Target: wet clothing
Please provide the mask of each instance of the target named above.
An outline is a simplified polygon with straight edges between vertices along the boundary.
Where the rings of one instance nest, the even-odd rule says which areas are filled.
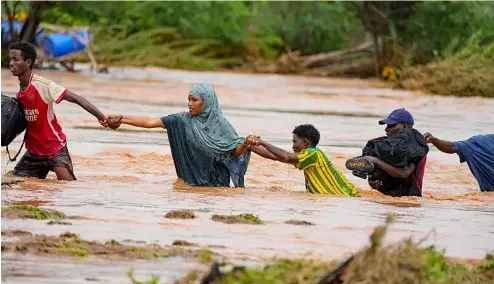
[[[377,166],[368,176],[369,180],[378,180],[382,181],[382,186],[377,190],[384,194],[395,197],[406,196],[422,196],[422,186],[427,156],[429,148],[423,135],[417,130],[412,128],[403,130],[399,133],[391,137],[380,137],[368,141],[362,152],[362,156],[372,156],[377,157],[384,162],[396,168],[407,168],[410,163],[415,164],[416,168],[414,172],[404,179],[393,177]]]
[[[306,148],[296,155],[299,161],[297,166],[300,170],[304,170],[305,182],[307,191],[311,193],[336,194],[354,196],[358,196],[358,191],[354,185],[348,181],[344,175],[336,169],[323,152],[317,148]]]
[[[391,137],[387,137],[385,136],[376,138],[368,141],[366,145],[362,150],[362,156],[370,156],[377,157],[384,162],[398,168],[403,168],[413,162],[417,162],[428,154],[429,148],[423,135],[415,129],[404,129],[399,133]]]
[[[13,172],[14,176],[25,177],[35,177],[41,179],[45,179],[50,171],[55,171],[55,167],[63,167],[67,169],[71,174],[75,180],[76,179],[73,171],[73,167],[72,162],[67,146],[65,146],[52,156],[40,156],[31,152],[27,151],[22,157],[16,165]]]
[[[14,98],[1,94],[1,116],[2,122],[1,131],[1,146],[6,146],[8,150],[8,145],[20,134],[26,129],[27,125],[22,107],[16,98]]]
[[[166,127],[176,171],[178,177],[191,186],[216,186],[229,187],[231,181],[235,187],[244,187],[244,178],[250,158],[250,150],[239,157],[234,157],[232,153],[244,140],[235,130],[223,115],[218,103],[216,93],[211,86],[202,84],[192,87],[189,95],[198,96],[204,101],[200,116],[192,116],[187,112],[174,114],[160,118]]]
[[[53,103],[59,104],[67,93],[67,89],[63,88],[52,81],[32,73],[30,79],[30,84],[25,90],[21,90],[15,95],[22,106],[27,123],[27,133],[25,145],[27,151],[38,156],[52,156],[59,152],[62,148],[66,146],[66,137],[56,118],[53,107]]]
[[[453,143],[461,163],[466,162],[477,181],[478,181],[481,191],[494,191],[494,134],[490,134],[486,135],[476,135],[464,141],[458,141]]]
[[[190,117],[183,121],[188,136],[195,138],[189,142],[197,148],[205,152],[213,152],[214,155],[223,155],[226,153],[230,153],[240,144],[245,140],[239,136],[228,120],[224,117],[219,105],[215,90],[210,85],[204,84],[194,85],[189,94],[190,95],[199,97],[204,101],[200,116]]]
[[[412,173],[405,179],[395,178],[390,176],[386,173],[386,178],[380,179],[382,182],[382,186],[377,190],[384,194],[395,197],[408,196],[415,196],[422,197],[422,190],[423,180],[427,158],[425,155],[416,165],[416,170]],[[371,177],[369,180],[373,180]]]

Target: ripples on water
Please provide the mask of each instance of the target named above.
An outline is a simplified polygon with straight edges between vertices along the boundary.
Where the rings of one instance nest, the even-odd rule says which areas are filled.
[[[79,220],[71,220],[72,226],[47,226],[45,222],[32,220],[2,220],[2,229],[18,229],[53,235],[69,230],[86,240],[131,239],[168,245],[181,238],[201,245],[215,245],[217,251],[231,256],[242,255],[262,257],[281,256],[297,257],[308,253],[327,258],[339,258],[365,245],[372,227],[382,223],[387,213],[397,214],[398,218],[388,237],[388,242],[411,236],[421,238],[434,229],[426,244],[434,243],[445,249],[448,255],[463,257],[481,257],[492,249],[494,206],[494,194],[478,193],[478,186],[465,165],[459,165],[457,156],[443,154],[431,148],[424,183],[424,197],[389,198],[369,189],[365,181],[351,175],[344,167],[345,159],[358,154],[367,140],[384,134],[384,128],[377,124],[378,117],[384,117],[393,108],[406,107],[415,115],[417,130],[430,132],[448,139],[463,139],[478,133],[494,132],[494,99],[429,97],[408,92],[377,88],[365,81],[309,78],[289,76],[182,72],[140,71],[133,69],[117,69],[115,73],[97,77],[51,73],[45,75],[87,97],[104,112],[157,117],[185,110],[187,91],[193,83],[208,82],[215,86],[225,114],[241,135],[256,134],[287,149],[291,148],[291,132],[296,124],[313,123],[321,132],[320,146],[348,178],[362,189],[362,198],[315,195],[305,193],[303,173],[292,167],[253,156],[246,179],[247,188],[190,188],[177,181],[165,131],[124,132],[98,129],[98,123],[77,106],[66,102],[56,106],[57,115],[67,135],[78,181],[70,183],[55,181],[52,173],[47,181],[29,180],[15,187],[2,189],[2,204],[23,203],[55,209],[71,216],[84,216]],[[2,254],[2,273],[21,282],[38,282],[43,279],[49,283],[70,279],[77,284],[92,274],[101,279],[120,279],[128,267],[135,266],[137,275],[148,275],[156,271],[164,280],[179,276],[189,269],[184,260],[170,259],[154,262],[110,263],[94,260],[73,263],[51,259],[41,261],[36,257]],[[214,222],[210,219],[212,214],[236,214],[252,212],[266,222],[265,226],[229,225]],[[171,220],[162,218],[170,209],[193,209],[199,218],[192,220]],[[2,90],[14,92],[17,83],[2,69]],[[316,225],[303,227],[283,223],[292,219],[310,221]],[[6,155],[2,152],[2,170],[6,169]],[[15,149],[21,144],[19,136],[10,149]],[[460,120],[457,109],[463,109]]]

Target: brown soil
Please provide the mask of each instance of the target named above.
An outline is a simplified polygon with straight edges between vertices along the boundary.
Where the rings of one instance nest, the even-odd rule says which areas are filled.
[[[10,237],[27,236],[32,236],[32,233],[27,231],[17,230],[2,230],[1,233],[2,236]]]
[[[284,222],[287,224],[295,225],[312,226],[316,224],[307,221],[299,220],[291,220]]]
[[[32,235],[28,232],[16,231],[2,231],[2,235],[22,235],[26,237],[14,242],[2,242],[2,252],[11,252],[36,255],[57,257],[61,256],[78,257],[94,256],[114,260],[122,260],[151,259],[165,257],[182,256],[194,258],[200,261],[204,260],[204,254],[203,250],[179,248],[175,247],[162,247],[156,244],[152,244],[141,246],[133,246],[125,245],[113,240],[109,240],[104,244],[99,242],[82,240],[75,234],[68,232],[62,234],[58,236]],[[210,254],[217,255],[214,253],[209,251]]]
[[[49,202],[45,200],[41,200],[34,199],[30,200],[26,200],[14,202],[13,201],[12,205],[23,205],[34,206],[36,207],[48,204]]]
[[[196,246],[195,244],[184,240],[175,240],[172,244],[172,246]]]
[[[31,214],[29,212],[17,211],[10,211],[8,212],[2,212],[1,218],[4,219],[29,219],[33,218]]]
[[[172,210],[166,214],[165,217],[166,218],[179,219],[192,219],[196,218],[194,212],[191,210]]]

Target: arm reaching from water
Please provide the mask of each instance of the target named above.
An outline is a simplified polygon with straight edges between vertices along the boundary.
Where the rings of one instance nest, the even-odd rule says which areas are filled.
[[[425,133],[424,136],[427,142],[432,144],[439,150],[445,153],[452,154],[457,152],[453,142],[444,140],[441,140],[435,137],[431,134],[429,133]]]
[[[137,127],[146,128],[162,128],[166,129],[165,125],[164,124],[160,118],[141,117],[123,116],[122,115],[121,122],[122,123],[130,125]]]
[[[238,145],[236,149],[232,152],[232,156],[233,155],[237,157],[243,154],[247,149],[251,148],[251,146],[256,144],[255,140],[257,136],[249,135],[242,144]]]
[[[248,145],[253,152],[264,158],[269,159],[276,161],[279,161],[279,159],[265,148],[264,147],[259,145],[259,143],[258,139],[260,139],[260,136],[256,136],[250,135],[246,138],[244,144]]]
[[[252,146],[251,149],[253,152],[262,157],[268,159],[276,161],[280,161],[277,157],[262,146]]]
[[[298,164],[299,160],[296,154],[288,152],[269,143],[261,139],[257,139],[257,144],[265,149],[277,159],[275,160],[285,163],[294,164]]]
[[[141,117],[137,117],[118,115],[111,115],[106,118],[106,125],[112,128],[118,128],[121,123],[131,125],[136,127],[147,128],[166,128],[164,124],[160,118]],[[101,124],[105,127],[105,122]]]

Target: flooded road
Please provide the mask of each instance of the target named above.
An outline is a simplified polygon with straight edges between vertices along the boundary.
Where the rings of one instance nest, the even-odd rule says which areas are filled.
[[[253,156],[247,173],[245,189],[223,188],[190,188],[177,181],[165,131],[139,129],[127,126],[118,131],[102,129],[94,118],[76,105],[65,102],[55,106],[57,116],[66,134],[78,182],[57,182],[52,172],[46,181],[28,180],[15,186],[2,188],[2,205],[30,204],[60,211],[67,215],[85,217],[70,221],[71,225],[46,225],[47,221],[2,219],[2,230],[25,230],[36,234],[57,235],[67,231],[77,234],[84,240],[131,240],[169,245],[175,240],[189,241],[239,261],[254,260],[276,256],[299,257],[309,254],[316,258],[338,259],[366,245],[373,227],[382,223],[389,212],[399,217],[387,236],[388,241],[396,241],[411,236],[417,239],[428,237],[424,244],[433,244],[445,249],[448,256],[478,258],[494,250],[494,194],[479,193],[478,185],[466,165],[460,165],[457,156],[442,154],[432,147],[428,159],[424,182],[424,197],[391,198],[370,190],[365,181],[353,176],[344,167],[345,160],[360,153],[367,140],[384,134],[384,128],[376,122],[395,108],[406,107],[414,114],[417,130],[452,140],[465,139],[475,134],[494,133],[494,99],[439,97],[386,88],[383,83],[363,80],[315,78],[293,76],[190,72],[152,68],[114,68],[110,74],[97,75],[44,72],[40,74],[87,98],[105,113],[158,117],[185,110],[188,91],[193,84],[206,82],[214,85],[225,115],[242,136],[255,134],[286,149],[291,149],[291,132],[297,124],[312,123],[321,131],[320,147],[343,173],[362,190],[362,198],[326,196],[305,193],[303,173],[289,166]],[[64,259],[41,258],[16,254],[2,254],[2,276],[13,283],[69,283],[83,283],[92,276],[106,283],[121,283],[127,269],[132,267],[141,279],[157,273],[166,284],[182,276],[194,265],[180,258],[163,259],[158,261],[113,262],[94,259],[68,261]],[[235,214],[252,213],[264,220],[265,225],[230,225],[211,221],[212,214]],[[8,70],[2,69],[2,92],[11,94],[17,91],[18,82]],[[172,209],[191,209],[198,218],[191,220],[164,219],[164,215]],[[315,226],[296,226],[283,223],[292,219],[310,221]],[[13,169],[15,163],[6,164],[6,155],[2,150],[2,173]],[[22,137],[18,137],[10,148],[18,150]]]

